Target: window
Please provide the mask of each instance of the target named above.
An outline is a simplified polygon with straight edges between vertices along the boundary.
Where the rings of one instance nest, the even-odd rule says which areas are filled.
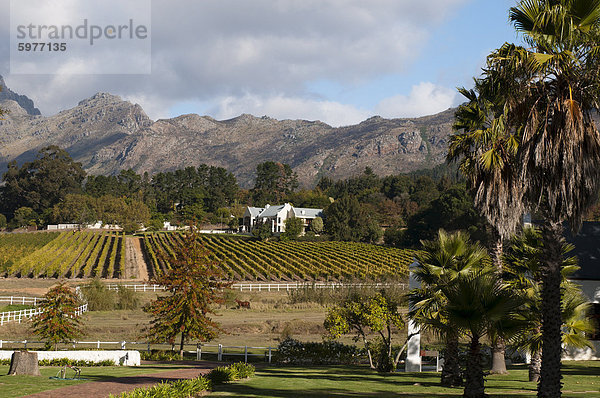
[[[282,218],[278,217],[277,222],[279,224],[281,224],[281,219]]]

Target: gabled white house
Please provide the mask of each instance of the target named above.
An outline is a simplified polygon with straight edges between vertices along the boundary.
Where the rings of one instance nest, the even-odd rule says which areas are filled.
[[[257,226],[267,223],[270,227],[272,233],[277,234],[285,232],[285,221],[289,218],[299,218],[303,220],[305,232],[311,221],[317,217],[323,217],[323,209],[303,208],[296,208],[287,202],[284,205],[274,205],[272,206],[268,204],[263,208],[251,207],[247,207],[243,217],[243,224],[241,227],[242,232],[251,232]]]

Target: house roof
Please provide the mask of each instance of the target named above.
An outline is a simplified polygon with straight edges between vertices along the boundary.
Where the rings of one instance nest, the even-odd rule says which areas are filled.
[[[323,211],[322,209],[308,208],[299,208],[293,207],[292,209],[294,213],[295,217],[302,218],[309,218],[322,217],[322,213]]]
[[[258,216],[259,217],[273,217],[277,215],[280,211],[284,209],[285,205],[279,205],[275,206],[270,206],[265,208]]]
[[[569,279],[582,280],[600,280],[600,222],[584,222],[580,232],[574,236],[569,232],[566,233],[565,237],[568,242],[575,245],[574,254],[577,256],[580,269],[573,274]]]
[[[249,207],[247,208],[251,216],[254,217],[258,216],[264,209],[264,208],[253,207]]]

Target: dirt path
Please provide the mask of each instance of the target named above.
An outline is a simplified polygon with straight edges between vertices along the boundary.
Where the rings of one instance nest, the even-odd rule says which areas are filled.
[[[29,395],[25,396],[28,398],[105,398],[111,394],[115,395],[138,388],[148,387],[163,381],[169,381],[194,378],[202,374],[207,374],[216,364],[207,363],[193,368],[189,368],[150,374],[123,377],[108,379],[104,381],[88,382],[82,384],[65,387]]]
[[[125,262],[126,266],[124,277],[127,279],[137,279],[145,281],[148,280],[148,275],[147,266],[142,253],[140,238],[134,237],[126,237],[125,242],[126,258]]]

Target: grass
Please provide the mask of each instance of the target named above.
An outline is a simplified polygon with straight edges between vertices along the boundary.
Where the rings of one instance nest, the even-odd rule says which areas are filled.
[[[220,386],[209,396],[230,397],[356,397],[410,397],[414,398],[462,396],[463,388],[449,388],[439,387],[439,373],[407,373],[379,374],[365,367],[331,366],[306,368],[292,367],[257,369],[256,376],[251,379]],[[593,362],[566,362],[563,366],[563,397],[600,397],[600,361]],[[509,375],[495,375],[487,377],[486,390],[490,397],[531,397],[536,395],[536,384],[527,380],[527,369],[523,366],[512,367]]]
[[[81,377],[88,380],[77,381],[75,380],[53,380],[48,378],[56,375],[61,367],[40,367],[41,376],[7,376],[9,366],[0,366],[0,397],[6,398],[19,397],[39,392],[50,390],[67,386],[80,384],[90,381],[101,381],[117,377],[133,376],[143,374],[155,373],[183,368],[185,366],[157,365],[150,366],[130,367],[88,367],[82,368]],[[67,377],[71,377],[71,372],[67,371]]]

